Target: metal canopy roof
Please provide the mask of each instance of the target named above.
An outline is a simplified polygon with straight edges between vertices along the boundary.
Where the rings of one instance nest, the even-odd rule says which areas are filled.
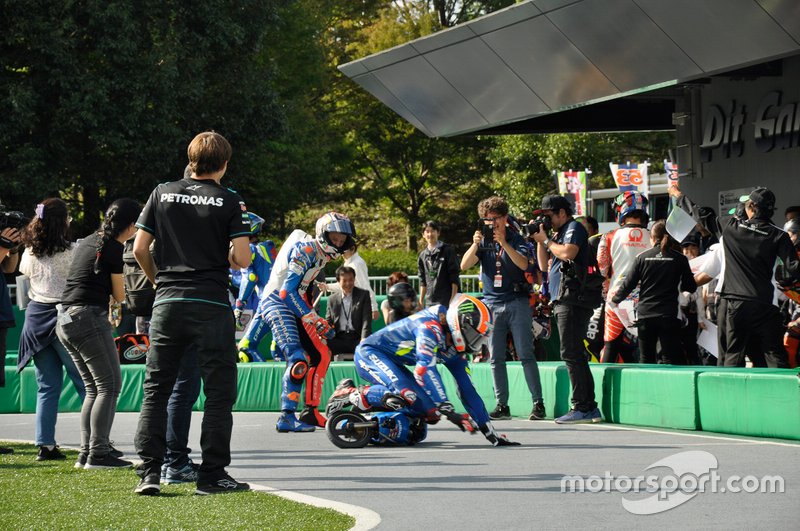
[[[567,130],[589,130],[586,125],[594,122],[594,130],[644,129],[646,120],[641,119],[642,125],[626,124],[627,118],[613,126],[603,121],[620,112],[618,98],[637,96],[681,83],[800,53],[800,0],[529,0],[461,25],[340,66],[341,71],[428,136],[443,137],[473,132],[521,132],[525,130],[558,130],[560,119],[584,124]],[[672,107],[649,97],[636,102],[655,117],[649,123],[661,123]]]

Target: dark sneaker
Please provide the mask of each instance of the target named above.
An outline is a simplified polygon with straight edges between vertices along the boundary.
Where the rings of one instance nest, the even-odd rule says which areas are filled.
[[[226,474],[224,476],[214,481],[208,482],[203,481],[203,482],[198,481],[195,494],[202,495],[209,495],[233,492],[241,492],[250,490],[249,484],[236,481],[231,477]]]
[[[279,433],[298,432],[311,432],[315,431],[315,426],[307,424],[298,420],[293,412],[286,412],[281,415],[276,424],[276,429]]]
[[[108,454],[104,456],[94,456],[90,455],[87,459],[85,467],[86,470],[99,469],[127,468],[132,466],[132,462],[114,457]]]
[[[546,417],[546,411],[544,405],[542,401],[535,401],[532,411],[528,419],[532,421],[537,420],[544,420]]]
[[[160,479],[161,483],[170,484],[179,484],[183,483],[196,482],[198,478],[198,466],[189,461],[182,467],[178,468],[168,467],[165,469],[162,468],[162,473]]]
[[[510,412],[510,408],[506,405],[498,404],[494,410],[489,414],[490,419],[495,420],[509,420],[512,418]]]
[[[14,453],[14,449],[9,447],[0,447],[0,455],[7,455],[12,454]]]
[[[74,465],[74,468],[79,469],[84,469],[87,461],[87,454],[83,452],[80,452],[76,461]]]
[[[151,473],[144,476],[134,490],[135,493],[141,495],[157,495],[160,491],[160,478],[158,473]]]
[[[113,441],[109,441],[109,451],[108,455],[109,455],[116,458],[122,458],[124,455],[124,453],[113,446]]]
[[[298,420],[303,423],[314,426],[324,428],[326,423],[326,418],[320,414],[316,407],[311,407],[305,406],[298,416]]]
[[[55,460],[62,460],[66,459],[66,455],[65,455],[60,451],[58,446],[54,446],[52,449],[48,449],[47,446],[40,446],[36,459],[36,461]]]
[[[556,419],[555,422],[559,424],[569,424],[592,423],[602,422],[602,417],[599,410],[596,407],[593,411],[587,412],[583,412],[576,410],[571,410],[566,414]]]

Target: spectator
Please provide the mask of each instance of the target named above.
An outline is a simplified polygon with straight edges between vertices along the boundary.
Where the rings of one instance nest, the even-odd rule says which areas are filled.
[[[785,221],[790,221],[794,219],[800,218],[800,205],[789,206],[785,211]]]
[[[679,305],[682,316],[681,320],[680,341],[685,357],[685,363],[695,365],[700,363],[699,347],[697,343],[698,333],[702,326],[705,309],[703,291],[703,286],[698,286],[694,292],[682,291],[679,296]],[[681,250],[684,255],[690,261],[700,256],[700,247],[701,235],[697,232],[691,232],[680,244]]]
[[[6,345],[8,329],[16,326],[11,302],[5,278],[5,273],[13,273],[16,269],[19,257],[18,252],[18,245],[20,237],[18,229],[7,227],[0,231],[0,349],[1,359],[5,360],[6,352]],[[8,447],[0,447],[0,454],[13,454],[13,449]],[[3,369],[0,373],[0,387],[5,387],[5,372]]]
[[[386,323],[387,325],[403,319],[413,314],[417,306],[417,298],[416,293],[413,288],[409,283],[401,282],[393,285],[388,291],[386,302],[390,308],[389,314]]]
[[[680,322],[678,318],[678,296],[681,291],[694,292],[697,287],[687,259],[679,250],[678,244],[666,231],[666,224],[660,220],[651,228],[650,241],[652,248],[638,255],[620,286],[610,301],[614,305],[618,305],[640,283],[637,327],[639,332],[638,338],[641,363],[666,363],[681,364],[682,352],[680,342]],[[656,351],[657,341],[661,346],[661,352]]]
[[[581,223],[587,231],[590,245],[596,257],[602,236],[599,232],[599,224],[596,218],[589,216],[581,216],[575,219]]]
[[[369,279],[368,268],[366,263],[358,253],[357,246],[354,241],[352,247],[343,253],[344,261],[343,265],[350,267],[356,272],[356,282],[355,286],[368,292],[370,297],[370,305],[373,321],[379,318],[378,307],[374,291],[371,287]],[[326,285],[332,294],[341,291],[339,283],[331,283]]]
[[[121,375],[118,354],[113,338],[109,301],[119,303],[124,299],[123,262],[122,256],[124,244],[136,231],[135,222],[141,210],[139,203],[132,199],[120,199],[113,202],[108,209],[101,229],[83,239],[76,248],[61,300],[56,331],[59,338],[77,366],[85,387],[85,396],[81,410],[81,448],[75,468],[97,469],[129,467],[132,463],[117,456],[110,443],[109,437],[121,388]]]
[[[381,303],[380,307],[385,324],[390,324],[390,315],[392,310],[388,298],[388,292],[392,286],[398,283],[409,283],[409,276],[405,273],[400,271],[392,272],[387,279],[387,298]]]
[[[744,201],[747,220],[741,221],[734,217],[729,219],[724,228],[722,242],[725,266],[722,276],[720,292],[721,298],[718,315],[720,354],[718,361],[719,366],[743,366],[748,343],[751,338],[758,338],[758,350],[762,352],[769,367],[787,367],[786,352],[782,345],[779,312],[778,308],[772,303],[774,291],[772,281],[778,257],[783,263],[783,277],[780,282],[790,284],[800,279],[800,261],[789,236],[770,222],[775,210],[775,194],[766,188],[757,188],[747,196],[740,197],[740,201]]]
[[[84,384],[74,362],[56,335],[57,305],[61,300],[73,256],[73,244],[67,239],[70,221],[66,203],[59,198],[47,198],[37,205],[36,214],[23,233],[22,241],[26,248],[20,261],[20,272],[29,278],[30,284],[28,295],[30,302],[27,307],[20,342],[18,365],[19,372],[33,359],[37,381],[36,428],[35,443],[39,448],[36,460],[62,460],[66,458],[56,445],[55,432],[59,402],[65,369],[81,401],[85,395]]]
[[[788,358],[788,363],[791,368],[797,367],[800,362],[799,352],[800,342],[800,281],[788,287],[786,300],[781,304],[781,308],[786,326],[786,331],[784,335],[784,346],[787,352]],[[800,217],[796,217],[786,222],[783,229],[788,233],[798,255],[800,258]]]
[[[552,255],[548,278],[550,295],[554,305],[554,312],[560,337],[560,353],[567,366],[572,388],[572,408],[568,413],[556,419],[557,424],[599,422],[603,420],[595,400],[594,382],[589,366],[589,355],[585,349],[583,341],[593,309],[602,301],[602,282],[591,291],[586,280],[590,274],[598,273],[595,258],[592,254],[588,241],[588,234],[581,224],[573,219],[571,205],[565,197],[557,195],[543,197],[540,213],[549,217],[556,233],[552,240],[542,227],[533,236],[537,244],[538,264],[548,264]]]
[[[177,380],[183,358],[192,353],[196,354],[206,397],[201,436],[202,462],[197,472],[197,495],[249,490],[249,485],[235,481],[225,471],[231,460],[232,407],[237,397],[237,375],[234,321],[227,294],[228,267],[247,268],[250,263],[250,223],[242,197],[220,184],[233,152],[227,140],[216,132],[204,132],[194,137],[187,150],[192,176],[157,186],[152,193],[137,223],[140,230],[134,243],[134,253],[138,262],[157,290],[150,326],[151,345],[147,358],[143,401],[134,443],[143,462],[136,468],[141,480],[134,492],[149,495],[160,493],[161,469],[167,447],[167,407]],[[155,240],[155,254],[151,253],[150,245]]]
[[[484,227],[490,227],[494,241],[483,242],[486,247],[482,248],[482,231],[478,230],[474,233],[472,244],[462,258],[461,270],[468,269],[480,261],[484,301],[493,316],[494,328],[489,338],[490,361],[497,404],[489,416],[492,420],[510,419],[508,375],[506,365],[506,343],[508,332],[512,334],[515,349],[520,360],[524,375],[533,404],[529,420],[543,420],[546,414],[542,394],[539,371],[534,351],[532,327],[532,310],[529,304],[530,285],[525,276],[529,263],[530,248],[524,238],[508,228],[508,203],[500,197],[494,196],[479,202],[478,212]]]
[[[427,244],[426,248],[418,255],[418,272],[420,284],[420,292],[418,304],[418,310],[438,303],[446,306],[459,290],[459,264],[456,258],[456,253],[452,246],[439,240],[440,232],[440,226],[436,221],[428,220],[423,226],[423,237]]]
[[[372,322],[370,307],[369,293],[355,286],[356,273],[353,268],[346,266],[340,266],[336,271],[336,276],[340,289],[328,299],[326,318],[331,327],[335,330],[335,334],[328,342],[328,346],[332,354],[354,353],[359,342],[371,334]]]
[[[637,255],[649,248],[648,216],[646,212],[648,201],[646,197],[637,191],[626,191],[615,198],[614,205],[619,227],[603,235],[597,254],[597,262],[604,277],[609,278],[609,285],[605,300],[610,301],[626,277]],[[620,318],[615,309],[607,305],[605,312],[604,335],[604,349],[600,362],[609,363],[616,363],[620,357],[625,363],[635,363],[637,360],[635,339],[628,334],[631,325]],[[638,290],[634,290],[628,298],[628,303],[635,307],[638,299]]]

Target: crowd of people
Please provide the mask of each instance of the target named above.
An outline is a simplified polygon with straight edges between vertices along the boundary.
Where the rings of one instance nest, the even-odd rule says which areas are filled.
[[[240,195],[221,185],[233,152],[228,140],[214,132],[197,134],[187,148],[188,164],[182,179],[156,186],[144,206],[132,199],[118,199],[108,208],[101,228],[74,244],[66,238],[70,220],[65,202],[56,198],[43,199],[27,227],[5,227],[0,234],[0,258],[3,272],[19,271],[28,277],[30,298],[20,342],[18,370],[33,360],[38,384],[36,435],[39,460],[65,459],[54,438],[59,395],[65,370],[82,400],[80,451],[76,469],[123,468],[133,466],[113,445],[110,434],[121,386],[120,364],[113,336],[116,305],[125,301],[138,309],[137,332],[149,334],[143,401],[134,443],[139,457],[137,494],[159,494],[162,484],[196,482],[198,495],[249,490],[229,475],[232,408],[237,396],[237,361],[263,361],[258,344],[271,331],[273,359],[284,362],[277,432],[309,432],[324,426],[322,384],[333,353],[351,353],[364,386],[342,380],[328,403],[328,416],[345,407],[362,411],[393,411],[414,428],[409,444],[425,438],[425,426],[446,419],[465,431],[480,431],[494,447],[516,444],[494,430],[491,421],[511,418],[507,361],[519,360],[531,400],[530,421],[547,418],[535,346],[548,335],[552,315],[572,388],[571,409],[554,422],[562,424],[601,422],[589,361],[745,366],[796,367],[800,328],[798,239],[800,207],[787,208],[784,229],[772,225],[776,196],[764,187],[740,198],[739,209],[720,219],[708,207],[697,207],[676,185],[669,188],[675,206],[693,217],[698,227],[679,243],[670,234],[668,221],[647,219],[647,197],[636,191],[622,192],[614,201],[619,227],[602,235],[593,217],[574,218],[572,204],[562,195],[548,195],[527,225],[510,215],[508,202],[495,195],[477,204],[479,225],[459,262],[455,247],[442,241],[440,224],[430,220],[421,227],[426,246],[418,256],[419,295],[400,270],[389,276],[387,298],[379,307],[357,247],[355,226],[347,215],[331,211],[318,218],[313,235],[297,228],[278,249],[270,240],[259,242],[264,220],[249,211]],[[488,349],[496,405],[490,413],[471,382],[467,361]],[[202,384],[206,396],[200,440],[202,462],[193,463],[188,445],[191,410]],[[0,337],[4,355],[7,329],[14,324],[4,276],[0,277]],[[457,414],[444,389],[437,366],[445,366],[455,379],[466,414]],[[460,294],[459,272],[480,265],[481,295]],[[698,346],[698,333],[712,325],[718,327],[718,349],[713,353]],[[342,256],[335,283],[325,284],[324,266]],[[324,318],[316,309],[320,295],[330,293]],[[386,326],[373,335],[372,324],[381,311]],[[128,283],[128,271],[138,270],[142,282]],[[244,331],[237,345],[235,329]]]

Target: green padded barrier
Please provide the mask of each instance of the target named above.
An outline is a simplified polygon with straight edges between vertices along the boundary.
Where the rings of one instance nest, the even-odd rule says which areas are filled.
[[[4,366],[9,367],[16,367],[18,355],[18,350],[13,350],[7,349]]]
[[[701,430],[764,437],[773,437],[800,440],[800,382],[797,369],[715,369],[698,374],[697,385]]]
[[[15,367],[4,367],[5,373],[5,386],[0,388],[0,413],[20,413],[20,380]]]

